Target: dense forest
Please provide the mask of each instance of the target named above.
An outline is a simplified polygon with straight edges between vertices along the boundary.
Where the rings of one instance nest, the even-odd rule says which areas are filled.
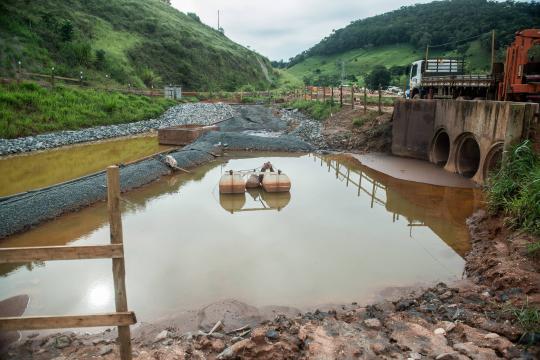
[[[54,71],[56,75],[71,77],[83,76],[89,83],[144,87],[159,86],[170,83],[180,84],[189,89],[204,90],[233,90],[244,85],[266,88],[270,85],[263,67],[271,68],[270,62],[265,58],[235,43],[226,37],[223,30],[219,31],[202,23],[197,15],[192,13],[185,14],[170,6],[166,0],[44,0],[40,1],[22,0],[1,0],[0,5],[0,74],[7,77],[14,76],[19,60],[24,71],[47,73]]]
[[[313,47],[290,59],[288,66],[293,66],[312,56],[325,56],[337,54],[356,49],[367,49],[380,46],[396,44],[408,44],[419,49],[424,49],[427,45],[436,46],[439,50],[450,49],[458,49],[464,42],[475,39],[479,39],[483,47],[489,48],[491,44],[490,31],[495,30],[497,35],[496,39],[497,47],[501,48],[512,42],[516,31],[522,29],[540,26],[540,2],[519,2],[513,1],[499,2],[483,0],[448,0],[408,6],[380,15],[353,22],[344,28],[334,31]],[[283,63],[275,63],[276,66],[283,66]]]

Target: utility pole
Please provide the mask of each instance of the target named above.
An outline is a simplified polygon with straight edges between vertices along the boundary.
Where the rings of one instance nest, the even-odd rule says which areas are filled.
[[[492,30],[492,36],[491,53],[492,51],[491,60],[491,74],[493,74],[495,58],[495,30]]]

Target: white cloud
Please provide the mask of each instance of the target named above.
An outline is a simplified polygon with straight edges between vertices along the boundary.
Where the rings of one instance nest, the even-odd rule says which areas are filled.
[[[385,1],[377,0],[340,0],[336,1],[328,0],[274,0],[270,1],[244,0],[172,0],[172,6],[184,12],[194,12],[198,14],[203,22],[213,27],[217,27],[217,12],[219,8],[221,15],[221,25],[229,38],[245,46],[249,46],[272,60],[287,59],[316,44],[324,37],[330,34],[332,30],[344,27],[354,20],[368,17],[396,9],[402,6],[422,2],[430,2],[423,0],[389,0]]]

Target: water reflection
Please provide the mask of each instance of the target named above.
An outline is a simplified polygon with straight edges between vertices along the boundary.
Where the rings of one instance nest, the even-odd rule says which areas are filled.
[[[276,193],[270,193],[260,189],[250,189],[243,194],[220,194],[220,204],[224,209],[232,214],[236,212],[259,211],[280,211],[288,205],[291,199],[291,195],[290,192]]]
[[[461,257],[469,246],[465,220],[479,203],[475,190],[436,187],[398,181],[363,167],[354,159],[343,157],[317,157],[310,155],[287,157],[268,154],[244,155],[240,158],[222,158],[186,173],[167,177],[124,195],[123,216],[126,262],[126,275],[129,306],[143,322],[180,310],[191,309],[222,299],[235,298],[253,305],[285,305],[303,307],[317,304],[362,301],[388,286],[402,286],[460,278],[464,262]],[[90,261],[60,261],[14,267],[0,266],[0,299],[27,293],[31,300],[27,315],[105,312],[114,310],[110,259]],[[42,225],[25,233],[2,240],[2,246],[86,245],[109,242],[106,204],[103,202]],[[216,187],[224,168],[247,169],[260,166],[266,160],[286,171],[294,185],[290,193],[268,194],[263,191],[245,194],[242,199],[219,197]]]
[[[369,197],[371,209],[376,205],[384,206],[392,216],[392,222],[397,222],[402,215],[406,218],[410,236],[417,227],[428,227],[459,254],[463,257],[470,249],[469,235],[465,220],[477,209],[481,206],[483,199],[481,190],[473,189],[451,188],[399,180],[360,165],[356,159],[341,155],[324,157],[313,155],[314,162],[320,162],[320,167],[327,167],[328,171],[334,174],[337,180],[344,183],[346,187],[351,186],[358,188],[357,196],[364,194]]]

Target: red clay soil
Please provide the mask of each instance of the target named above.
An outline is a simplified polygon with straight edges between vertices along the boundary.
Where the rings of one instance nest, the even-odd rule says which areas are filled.
[[[478,283],[489,286],[491,292],[504,301],[510,298],[509,294],[519,294],[520,301],[527,298],[530,305],[540,306],[540,259],[536,256],[531,256],[527,250],[527,245],[534,241],[533,236],[517,232],[513,232],[503,226],[503,220],[499,217],[491,217],[484,211],[479,211],[467,220],[471,235],[472,249],[466,257],[466,271],[470,279]]]

